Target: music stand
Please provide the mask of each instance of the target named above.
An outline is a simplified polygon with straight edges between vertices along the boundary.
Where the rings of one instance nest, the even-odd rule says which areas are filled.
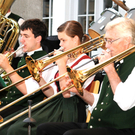
[[[28,114],[28,118],[27,118],[22,121],[28,124],[28,135],[31,135],[31,124],[35,122],[36,122],[31,116],[31,110],[32,100],[28,100],[28,110],[29,108]]]

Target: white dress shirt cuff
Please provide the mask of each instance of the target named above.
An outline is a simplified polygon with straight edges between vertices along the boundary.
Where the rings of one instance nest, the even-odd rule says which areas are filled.
[[[99,98],[99,94],[95,94],[93,93],[94,98],[94,102],[92,106],[90,105],[88,106],[91,113],[92,113],[93,110],[96,106]]]

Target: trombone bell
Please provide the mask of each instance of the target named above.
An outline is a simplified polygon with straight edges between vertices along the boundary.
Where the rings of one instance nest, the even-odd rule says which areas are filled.
[[[71,69],[68,65],[67,67],[67,71],[69,76],[73,81],[73,83],[76,88],[81,96],[83,96],[83,91],[82,87],[84,83],[85,79],[86,80],[84,75],[83,74],[81,70],[80,71],[78,70],[79,71]]]
[[[42,60],[35,60],[29,56],[28,56],[25,58],[27,66],[31,74],[34,78],[35,80],[39,82],[40,81],[40,77],[39,72],[43,70],[44,67],[45,69],[45,67],[59,58],[60,58],[66,55],[73,56],[73,57],[77,55],[75,54],[81,53],[79,54],[86,53],[87,53],[93,50],[94,49],[101,47],[102,47],[105,42],[103,38],[104,36],[103,34],[102,36],[96,37],[96,38],[86,42],[80,45],[78,45],[78,46],[67,51],[61,53],[57,55],[53,56],[50,58]],[[73,55],[71,54],[72,52],[73,54]],[[79,53],[78,51],[79,49]]]
[[[38,62],[31,57],[27,55],[25,58],[25,62],[26,60],[27,67],[30,73],[37,82],[41,81],[40,80],[40,76],[39,71],[37,67],[38,66]]]
[[[0,122],[3,122],[3,118],[4,117],[0,116]]]

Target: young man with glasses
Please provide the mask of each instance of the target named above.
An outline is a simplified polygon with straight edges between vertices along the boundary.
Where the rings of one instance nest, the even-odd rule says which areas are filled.
[[[93,109],[89,123],[77,123],[71,122],[65,123],[47,123],[43,125],[40,125],[37,129],[37,135],[92,135],[134,135],[135,133],[135,119],[134,121],[135,115],[135,107],[133,107],[126,111],[123,111],[119,105],[117,103],[117,99],[115,98],[115,94],[117,87],[120,83],[124,83],[128,80],[128,76],[130,75],[132,71],[135,66],[135,53],[132,53],[117,64],[112,63],[104,67],[103,68],[106,73],[106,75],[104,78],[100,93],[100,95],[87,92],[86,90],[83,90],[83,96],[80,96],[78,92],[73,88],[70,89],[71,92],[75,92],[79,96],[86,102],[91,106],[93,107]],[[114,56],[115,56],[133,46],[134,46],[135,42],[135,23],[133,20],[126,18],[121,18],[123,17],[115,19],[107,24],[106,29],[105,38],[106,44],[106,48],[110,50],[110,52],[104,51],[102,52],[105,54],[99,57],[99,62],[102,62]],[[119,99],[123,93],[122,92],[116,97]],[[70,79],[69,80],[66,85],[67,85],[72,82]],[[128,89],[130,89],[129,85],[127,91],[127,96],[128,94]],[[130,99],[126,99],[127,104],[128,106],[128,100]]]

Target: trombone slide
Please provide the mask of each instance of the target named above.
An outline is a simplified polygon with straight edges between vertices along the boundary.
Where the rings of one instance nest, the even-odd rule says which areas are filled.
[[[135,45],[133,46],[132,47],[117,55],[112,57],[109,59],[103,62],[96,65],[92,68],[91,68],[88,70],[80,71],[83,73],[81,77],[81,75],[79,76],[78,80],[80,80],[79,78],[80,78],[85,75],[86,76],[84,80],[81,82],[84,82],[87,78],[87,77],[92,75],[94,74],[105,66],[115,61],[118,61],[126,57],[134,52],[135,52]],[[71,86],[65,89],[50,97],[48,97],[48,98],[33,106],[31,109],[34,109],[44,103],[45,103],[51,99],[64,92],[73,87],[75,86],[73,85],[71,85]],[[0,123],[0,128],[10,122],[14,120],[28,112],[28,109],[23,112],[17,115],[6,121],[1,124]],[[45,87],[49,85],[59,79],[66,75],[68,73],[63,74],[62,76],[60,76],[47,84],[44,85],[40,87],[40,88],[33,92],[27,95],[27,96],[28,96]],[[26,95],[24,96],[25,98],[26,96]],[[18,101],[20,101],[19,99]]]

